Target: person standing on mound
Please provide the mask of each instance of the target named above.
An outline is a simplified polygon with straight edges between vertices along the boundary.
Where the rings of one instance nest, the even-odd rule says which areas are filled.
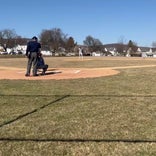
[[[83,50],[80,46],[78,49],[79,55],[79,60],[80,58],[83,59]]]
[[[26,50],[26,55],[28,59],[27,67],[27,71],[25,75],[26,76],[30,76],[31,68],[33,63],[33,76],[38,76],[37,74],[37,70],[38,54],[40,53],[41,45],[38,41],[38,38],[35,36],[34,36],[31,41],[28,42]]]

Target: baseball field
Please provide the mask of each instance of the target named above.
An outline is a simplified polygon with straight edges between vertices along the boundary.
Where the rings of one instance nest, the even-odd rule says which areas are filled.
[[[156,156],[156,58],[114,57],[86,57],[82,60],[76,57],[45,57],[45,62],[50,66],[45,76],[25,77],[25,73],[27,61],[27,58],[0,58],[0,156],[54,156],[58,155],[63,156],[116,156]]]

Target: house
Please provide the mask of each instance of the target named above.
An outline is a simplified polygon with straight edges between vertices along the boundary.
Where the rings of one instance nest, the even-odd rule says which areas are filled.
[[[52,56],[52,52],[50,51],[46,51],[45,50],[41,51],[42,54],[48,56]]]
[[[105,50],[108,54],[109,52],[108,56],[116,56],[117,55],[117,51],[115,47],[107,47],[109,48],[105,48]]]
[[[17,45],[16,47],[12,48],[12,50],[11,51],[16,53],[17,54],[25,54],[26,52],[27,45]]]
[[[140,55],[143,57],[152,57],[153,55],[153,53],[152,48],[146,47],[138,47],[137,52],[142,54]]]
[[[92,56],[101,56],[101,53],[99,52],[92,52]]]

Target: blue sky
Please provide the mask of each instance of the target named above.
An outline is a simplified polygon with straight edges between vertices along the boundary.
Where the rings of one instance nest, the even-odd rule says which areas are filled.
[[[122,39],[126,43],[130,40],[136,42],[138,46],[151,46],[152,42],[156,41],[156,17],[155,19],[156,11],[156,0],[0,0],[1,4],[0,15],[0,30],[7,29],[14,29],[19,36],[30,38],[35,35],[38,36],[44,28],[45,29],[60,28],[63,32],[63,33],[68,35],[69,38],[71,35],[78,44],[82,44],[86,37],[86,36],[90,35],[95,38],[100,40],[103,44],[114,43],[118,42]]]

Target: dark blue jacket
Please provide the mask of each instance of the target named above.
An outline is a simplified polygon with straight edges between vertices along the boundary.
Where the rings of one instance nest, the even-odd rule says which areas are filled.
[[[28,42],[26,51],[26,55],[28,55],[29,51],[30,53],[33,52],[39,52],[40,47],[41,49],[41,44],[36,41],[31,41],[29,42]]]
[[[38,57],[38,59],[37,66],[40,67],[44,66],[45,64],[44,60],[42,56]]]

